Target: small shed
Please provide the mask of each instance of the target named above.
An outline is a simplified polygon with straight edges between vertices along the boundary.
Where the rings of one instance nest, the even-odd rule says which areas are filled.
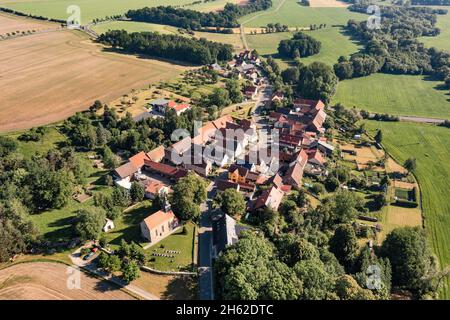
[[[112,220],[108,219],[106,219],[106,222],[103,228],[103,231],[106,232],[113,230],[115,227],[114,222]]]

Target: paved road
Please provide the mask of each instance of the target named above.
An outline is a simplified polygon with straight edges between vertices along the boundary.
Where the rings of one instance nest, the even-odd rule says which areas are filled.
[[[211,209],[212,203],[212,199],[215,197],[216,191],[215,183],[211,183],[207,188],[208,197],[207,201],[201,205],[200,227],[198,236],[199,242],[199,254],[198,252],[199,264],[199,295],[201,300],[213,300],[214,297],[212,262],[212,246],[213,242],[212,235],[212,224],[211,217],[212,213]]]

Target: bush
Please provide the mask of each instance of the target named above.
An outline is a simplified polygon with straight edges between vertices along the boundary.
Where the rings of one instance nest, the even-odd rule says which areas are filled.
[[[314,183],[311,188],[311,191],[317,195],[322,194],[325,192],[325,188],[322,184],[318,183]]]
[[[334,177],[328,177],[325,181],[325,187],[328,192],[334,192],[339,187],[340,183],[338,179]]]
[[[394,204],[401,207],[411,208],[415,208],[418,207],[418,203],[415,201],[410,201],[401,199],[397,199],[395,203]]]

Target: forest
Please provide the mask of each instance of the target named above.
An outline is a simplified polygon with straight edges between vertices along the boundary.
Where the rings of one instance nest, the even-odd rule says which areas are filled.
[[[437,36],[441,31],[435,26],[437,19],[437,14],[446,14],[446,10],[421,7],[383,7],[382,12],[380,29],[370,29],[366,22],[357,22],[352,20],[348,22],[347,29],[354,37],[362,40],[366,47],[362,51],[353,55],[349,59],[342,57],[334,67],[336,74],[341,80],[356,77],[366,76],[372,73],[379,72],[395,74],[411,74],[415,75],[424,74],[429,75],[444,81],[450,76],[450,53],[432,48],[427,48],[416,38],[424,36]],[[353,11],[365,13],[367,9],[366,5],[355,4],[348,8]]]
[[[128,33],[124,30],[111,30],[99,36],[98,41],[104,44],[112,45],[112,47],[121,49],[126,52],[134,54],[143,54],[156,57],[186,62],[194,64],[202,65],[214,63],[218,61],[230,61],[233,55],[233,49],[231,45],[214,42],[203,39],[188,38],[176,35],[163,35],[158,33],[148,32],[140,32]]]
[[[130,10],[126,13],[126,17],[134,21],[154,23],[174,26],[186,29],[196,30],[200,30],[206,27],[229,28],[239,27],[238,18],[245,15],[258,11],[266,10],[272,6],[272,0],[251,0],[244,5],[238,5],[227,3],[222,11],[216,12],[199,12],[194,10],[177,8],[170,6],[147,7],[142,9]]]

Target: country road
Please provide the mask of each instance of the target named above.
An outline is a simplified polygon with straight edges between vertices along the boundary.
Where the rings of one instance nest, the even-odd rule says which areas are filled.
[[[285,4],[286,0],[284,0],[279,3],[279,4],[274,10],[266,11],[264,11],[260,13],[255,15],[247,20],[246,20],[240,24],[240,31],[241,39],[243,43],[244,47],[244,49],[249,50],[249,48],[246,37],[245,32],[245,24],[254,20],[259,17],[269,14],[278,12],[284,4]]]

